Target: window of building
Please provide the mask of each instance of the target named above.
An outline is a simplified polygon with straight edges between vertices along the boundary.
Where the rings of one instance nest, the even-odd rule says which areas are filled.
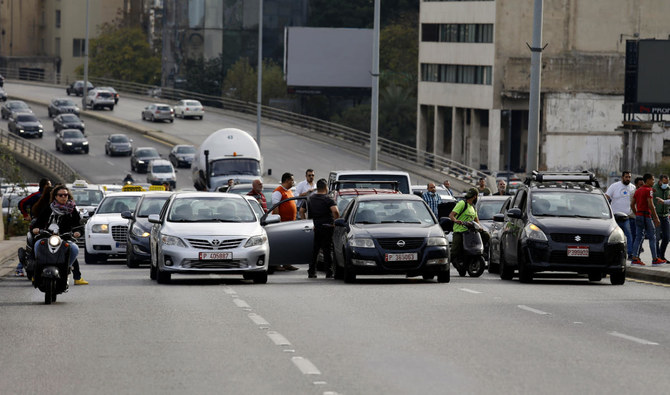
[[[466,65],[432,64],[421,63],[421,81],[432,82],[455,83],[490,85],[492,84],[492,66]]]
[[[493,24],[422,24],[422,42],[457,42],[480,43],[493,43]]]
[[[85,54],[85,44],[86,40],[84,39],[73,39],[73,57],[83,57]]]
[[[421,37],[423,42],[435,42],[442,41],[439,36],[440,32],[440,24],[422,24],[422,32]]]
[[[61,41],[60,37],[56,37],[54,43],[54,55],[58,57],[62,56],[61,55]]]
[[[55,13],[55,26],[56,28],[60,28],[61,26],[61,12],[60,10],[56,10]]]

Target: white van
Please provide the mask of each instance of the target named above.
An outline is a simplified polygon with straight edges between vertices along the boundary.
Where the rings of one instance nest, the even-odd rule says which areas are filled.
[[[176,187],[176,171],[169,160],[161,159],[154,159],[147,165],[147,183],[154,185],[164,185],[167,181],[173,191]]]
[[[329,188],[331,190],[335,189],[335,181],[351,180],[352,181],[398,181],[398,190],[404,194],[411,194],[412,192],[410,177],[408,173],[404,171],[374,170],[340,170],[338,171],[331,171],[328,178]]]

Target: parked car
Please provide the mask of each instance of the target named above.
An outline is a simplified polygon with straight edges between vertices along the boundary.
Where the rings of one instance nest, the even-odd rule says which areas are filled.
[[[57,133],[64,129],[79,129],[83,133],[85,130],[85,125],[83,121],[76,115],[68,113],[57,115],[53,120],[53,124],[54,132]]]
[[[67,98],[55,98],[50,101],[48,108],[48,116],[51,118],[60,114],[69,113],[75,114],[78,117],[80,113],[80,109],[71,99]]]
[[[262,191],[266,199],[267,207],[270,208],[272,200],[272,194],[274,191],[280,184],[276,183],[263,183],[263,187]],[[226,190],[226,192],[244,195],[248,194],[252,189],[252,184],[236,184]],[[294,188],[291,189],[294,190]]]
[[[133,140],[129,138],[126,134],[112,134],[108,136],[105,145],[105,154],[111,156],[117,155],[128,156],[132,154],[132,144]]]
[[[33,113],[32,109],[23,101],[19,100],[13,100],[9,101],[6,101],[4,105],[1,107],[0,112],[2,119],[8,119],[12,114],[17,112],[28,113]]]
[[[199,101],[195,100],[180,100],[174,107],[174,111],[175,117],[188,118],[197,118],[202,120],[204,116],[204,109],[202,105]]]
[[[146,107],[142,112],[142,120],[148,120],[153,122],[160,121],[174,122],[174,110],[170,106],[165,104],[153,103]]]
[[[150,234],[150,251],[151,255],[150,278],[162,283],[168,283],[173,274],[207,274],[212,273],[241,275],[246,279],[259,283],[267,283],[269,248],[268,237],[247,200],[239,195],[202,192],[182,192],[173,194],[166,203],[160,215],[153,214],[148,217],[149,222],[153,224]],[[278,221],[276,214],[271,220]]]
[[[2,89],[0,86],[0,101],[6,101],[8,97],[6,92],[3,87]]]
[[[152,147],[140,147],[136,148],[130,158],[131,170],[140,173],[146,173],[149,162],[155,159],[160,159],[161,157],[157,150]]]
[[[34,137],[43,138],[43,126],[34,114],[30,113],[13,113],[11,118],[9,119],[8,126],[9,131],[23,137]]]
[[[140,199],[137,204],[137,209],[132,211],[125,211],[121,213],[122,217],[128,220],[128,240],[126,252],[126,263],[129,268],[137,268],[140,264],[149,262],[151,258],[150,249],[150,235],[152,224],[147,221],[150,214],[159,214],[164,204],[173,192],[146,192]]]
[[[609,273],[612,285],[620,285],[625,282],[627,253],[625,235],[616,222],[627,219],[627,213],[613,213],[606,197],[600,188],[598,181],[592,173],[567,173],[533,172],[516,194],[505,216],[495,215],[493,221],[504,222],[501,239],[500,268],[501,279],[511,280],[516,269],[522,283],[532,282],[536,273],[546,271],[586,273],[590,281],[599,281]]]
[[[89,154],[89,143],[85,135],[78,129],[64,129],[57,134],[55,142],[56,150],[65,153],[82,152],[80,153]]]
[[[436,184],[436,193],[440,196],[443,201],[447,201],[454,200],[453,196],[449,194],[444,186]],[[421,184],[419,185],[412,185],[411,187],[414,194],[422,198],[423,193],[427,191],[427,184]]]
[[[150,161],[147,168],[147,183],[154,185],[161,185],[168,183],[173,191],[176,187],[176,172],[172,165],[168,160],[160,159],[155,159]]]
[[[114,98],[114,104],[118,104],[119,99],[119,95],[117,91],[112,87],[106,86],[102,87],[97,87],[97,89],[98,89],[111,92]]]
[[[382,195],[387,194],[399,194],[400,192],[397,188],[397,183],[391,188],[387,188],[386,185],[380,184],[375,187],[371,183],[359,182],[352,183],[348,182],[336,182],[336,189],[330,192],[330,195],[336,203],[341,214],[354,197],[361,195],[365,195],[378,194]],[[383,184],[387,182],[379,182]]]
[[[84,86],[84,82],[83,80],[79,80],[72,83],[66,88],[66,92],[68,96],[70,95],[83,96]],[[87,90],[91,90],[94,89],[94,85],[89,81],[86,82]]]
[[[172,149],[169,154],[169,160],[176,168],[183,167],[190,168],[195,154],[195,147],[192,145],[175,145]]]
[[[86,104],[87,108],[95,109],[101,109],[108,108],[113,111],[115,103],[114,95],[111,91],[103,90],[99,88],[95,88],[97,89],[90,90],[86,98]]]
[[[500,208],[499,212],[494,215],[488,231],[490,235],[489,246],[489,260],[488,269],[489,273],[499,273],[500,263],[500,242],[503,230],[504,222],[495,220],[496,215],[503,219],[510,206],[513,199],[512,197],[508,197]]]
[[[89,219],[85,226],[85,263],[90,264],[107,261],[110,258],[125,258],[127,247],[128,220],[121,217],[121,213],[125,211],[134,211],[138,201],[144,192],[117,192],[115,193],[108,193],[100,203],[95,212]]]
[[[347,282],[354,282],[358,275],[402,274],[408,276],[421,276],[425,279],[432,279],[437,276],[437,282],[449,282],[450,278],[447,245],[444,231],[430,209],[422,199],[412,194],[398,194],[378,195],[356,196],[342,213],[342,217],[336,220],[333,238],[335,263],[335,277],[343,279]]]
[[[71,184],[67,184],[80,215],[82,225],[85,225],[91,215],[104,197],[105,191],[102,186],[87,183],[85,180],[76,180]],[[82,251],[85,247],[85,227],[80,229],[81,236],[75,241]]]

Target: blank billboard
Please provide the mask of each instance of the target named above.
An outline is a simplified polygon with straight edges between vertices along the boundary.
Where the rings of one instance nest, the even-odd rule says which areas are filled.
[[[670,104],[670,74],[667,69],[670,64],[670,41],[666,40],[640,40],[638,44],[637,103],[658,104]]]
[[[371,88],[372,51],[373,31],[369,29],[325,28],[288,27],[286,31],[284,67],[288,87]]]

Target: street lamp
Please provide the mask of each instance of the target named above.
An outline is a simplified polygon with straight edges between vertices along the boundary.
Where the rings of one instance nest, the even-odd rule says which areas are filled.
[[[84,82],[82,98],[82,109],[85,110],[86,108],[86,99],[88,92],[87,86],[88,84],[88,64],[89,42],[89,0],[86,0],[86,18],[85,27],[86,31],[85,35],[84,56]]]
[[[372,64],[372,86],[371,109],[370,145],[370,170],[377,170],[378,121],[379,82],[379,41],[380,19],[380,0],[375,0],[374,7],[373,51]]]

